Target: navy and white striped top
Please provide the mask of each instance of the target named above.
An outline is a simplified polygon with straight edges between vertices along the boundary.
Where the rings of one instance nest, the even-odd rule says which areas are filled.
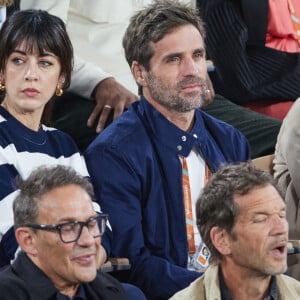
[[[85,162],[72,138],[67,134],[53,128],[42,125],[38,132],[32,130],[25,126],[13,117],[10,113],[0,106],[0,266],[9,264],[11,259],[13,259],[18,246],[14,236],[12,203],[18,191],[16,188],[15,178],[19,175],[24,179],[28,177],[32,170],[42,165],[64,165],[72,167],[80,174],[88,177],[88,173]]]

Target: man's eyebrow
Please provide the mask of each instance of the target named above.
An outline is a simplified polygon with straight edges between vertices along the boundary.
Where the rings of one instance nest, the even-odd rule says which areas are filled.
[[[163,55],[163,60],[167,60],[174,57],[178,57],[178,56],[180,57],[181,56],[183,52],[171,52],[173,53],[169,53],[164,56]]]
[[[205,52],[205,50],[206,52],[205,47],[201,47],[197,48],[193,51],[196,52]]]
[[[264,210],[258,211],[253,212],[253,215],[270,215],[275,214],[279,212],[286,212],[286,207],[282,207],[279,211],[272,211],[272,212]]]
[[[182,56],[184,52],[174,52],[166,54],[163,58],[163,60],[168,60],[169,58],[178,57]],[[205,52],[205,48],[204,47],[200,47],[195,49],[194,48],[193,53],[195,53],[199,52],[203,53]]]
[[[76,218],[72,217],[66,217],[61,219],[60,219],[55,223],[57,224],[64,223],[73,222],[80,221]],[[85,218],[83,222],[87,221],[92,218],[96,218],[98,215],[96,214],[94,215],[92,215],[86,218]]]

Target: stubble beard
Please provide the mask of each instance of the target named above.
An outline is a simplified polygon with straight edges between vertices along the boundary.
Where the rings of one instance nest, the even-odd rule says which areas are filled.
[[[148,72],[148,82],[149,90],[153,99],[160,104],[169,110],[171,110],[182,113],[188,112],[202,107],[205,102],[205,81],[198,77],[192,77],[186,78],[178,83],[174,86],[169,86],[164,84],[159,78],[155,76],[150,72]],[[192,84],[197,83],[201,85],[201,92],[196,91],[194,92],[186,93],[185,97],[182,97],[179,95],[183,85]]]

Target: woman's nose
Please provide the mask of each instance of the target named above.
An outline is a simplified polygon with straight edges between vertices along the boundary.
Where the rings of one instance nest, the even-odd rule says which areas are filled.
[[[24,78],[27,81],[34,81],[38,79],[38,75],[37,70],[35,66],[29,65],[25,73]]]

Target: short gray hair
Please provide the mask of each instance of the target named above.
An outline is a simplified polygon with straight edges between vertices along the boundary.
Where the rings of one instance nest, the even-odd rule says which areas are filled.
[[[15,228],[17,228],[31,223],[35,223],[39,207],[39,201],[43,195],[56,188],[73,184],[79,186],[89,194],[93,199],[94,195],[93,188],[88,178],[82,176],[76,172],[73,168],[60,165],[52,167],[48,167],[42,166],[33,171],[28,178],[25,180],[18,178],[17,182],[20,188],[20,192],[13,202],[14,222]]]

